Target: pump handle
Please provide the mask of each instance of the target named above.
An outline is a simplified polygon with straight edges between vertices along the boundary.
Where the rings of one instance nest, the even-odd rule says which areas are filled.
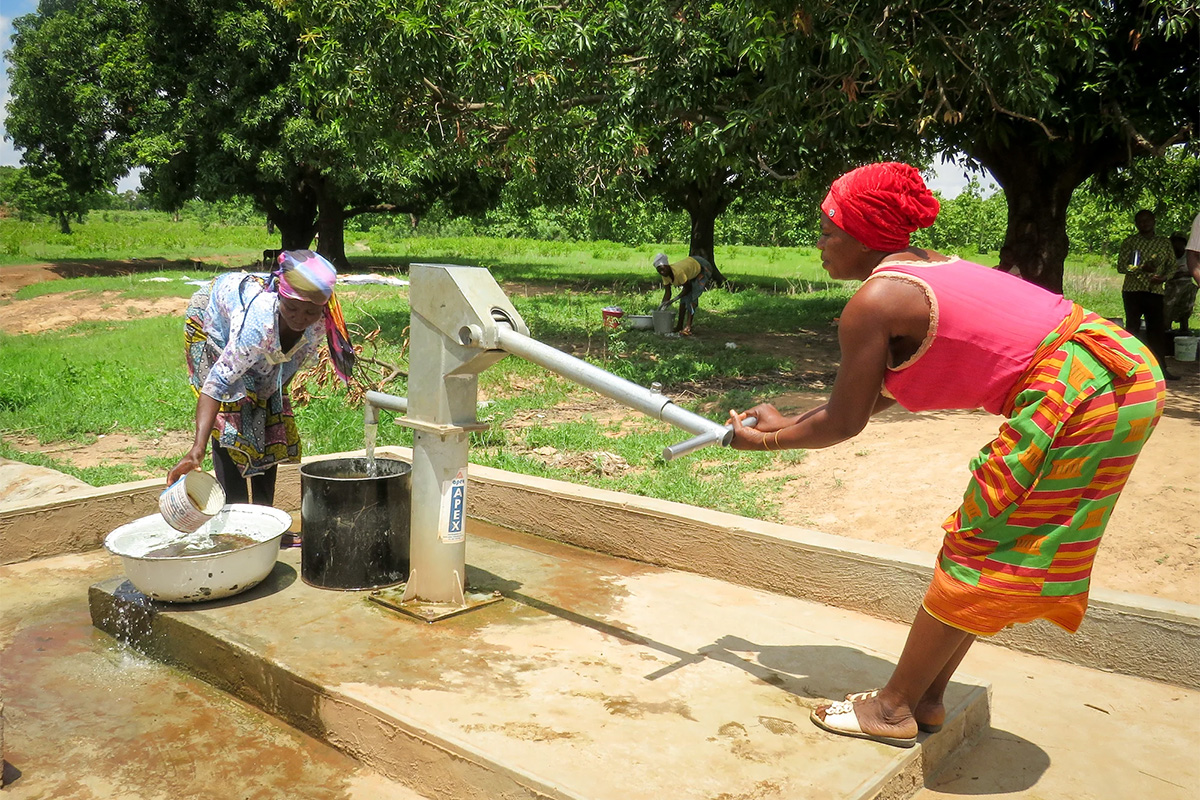
[[[665,447],[662,454],[663,460],[669,462],[680,456],[688,454],[703,447],[719,443],[724,446],[728,446],[732,439],[733,430],[732,425],[727,425],[719,431],[712,433],[703,433],[682,442]],[[751,428],[757,424],[757,417],[747,417],[742,424]]]

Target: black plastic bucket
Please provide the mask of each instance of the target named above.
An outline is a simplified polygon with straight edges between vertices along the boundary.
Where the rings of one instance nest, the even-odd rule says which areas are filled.
[[[375,476],[368,476],[367,458],[347,458],[314,462],[301,466],[301,578],[315,587],[343,590],[371,589],[397,584],[407,579],[409,570],[411,483],[411,465],[395,459],[375,458]]]

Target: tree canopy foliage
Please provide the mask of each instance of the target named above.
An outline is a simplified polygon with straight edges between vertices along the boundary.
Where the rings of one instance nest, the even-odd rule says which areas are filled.
[[[422,210],[440,196],[477,209],[495,201],[502,181],[522,188],[531,208],[550,200],[611,203],[648,194],[690,214],[692,253],[712,256],[715,218],[733,201],[787,184],[786,196],[814,205],[832,175],[864,161],[895,157],[926,164],[936,150],[960,152],[995,175],[1007,199],[1006,247],[1027,278],[1059,290],[1067,247],[1067,206],[1076,188],[1094,175],[1115,189],[1147,181],[1136,158],[1162,155],[1172,142],[1193,142],[1192,117],[1200,102],[1193,71],[1198,59],[1195,6],[1178,0],[1090,0],[1068,5],[1044,0],[864,0],[848,5],[827,0],[692,0],[545,4],[537,0],[464,0],[400,4],[369,0],[44,0],[38,14],[17,22],[27,42],[14,52],[14,101],[30,174],[78,198],[132,162],[150,167],[146,185],[168,205],[190,197],[251,196],[283,232],[284,247],[302,246],[320,229],[321,251],[339,254],[345,217],[374,208]],[[101,44],[72,65],[67,53],[84,45],[69,18]],[[38,105],[51,95],[75,112],[58,119]],[[37,33],[58,67],[48,72],[33,49]]]
[[[16,19],[9,56],[12,99],[5,124],[8,136],[23,153],[18,192],[22,206],[57,218],[64,233],[70,231],[70,220],[86,212],[91,196],[107,190],[127,170],[129,113],[138,89],[136,75],[122,67],[127,44],[119,32],[128,28],[128,19],[119,7],[83,6],[57,1],[42,3],[38,13]]]

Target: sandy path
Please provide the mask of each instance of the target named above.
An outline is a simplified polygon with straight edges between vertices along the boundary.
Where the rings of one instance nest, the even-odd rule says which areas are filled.
[[[787,476],[788,482],[778,497],[783,522],[844,536],[892,544],[930,554],[931,562],[941,543],[941,523],[958,505],[969,478],[967,463],[995,435],[999,419],[982,412],[953,412],[913,414],[893,409],[879,416],[855,439],[827,449],[810,451],[803,460],[771,474]],[[1195,411],[1198,380],[1193,377],[1189,394],[1172,393],[1169,412],[1144,450],[1108,526],[1094,572],[1096,586],[1200,604],[1200,418]],[[793,396],[793,407],[806,408],[823,399],[815,396]]]

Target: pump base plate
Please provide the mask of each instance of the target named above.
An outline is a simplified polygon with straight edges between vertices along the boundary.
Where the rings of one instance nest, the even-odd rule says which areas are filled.
[[[380,605],[408,616],[430,623],[462,614],[503,600],[504,596],[497,591],[475,591],[468,587],[464,593],[464,605],[416,600],[403,601],[406,584],[401,585],[373,591],[369,594],[368,599]]]

